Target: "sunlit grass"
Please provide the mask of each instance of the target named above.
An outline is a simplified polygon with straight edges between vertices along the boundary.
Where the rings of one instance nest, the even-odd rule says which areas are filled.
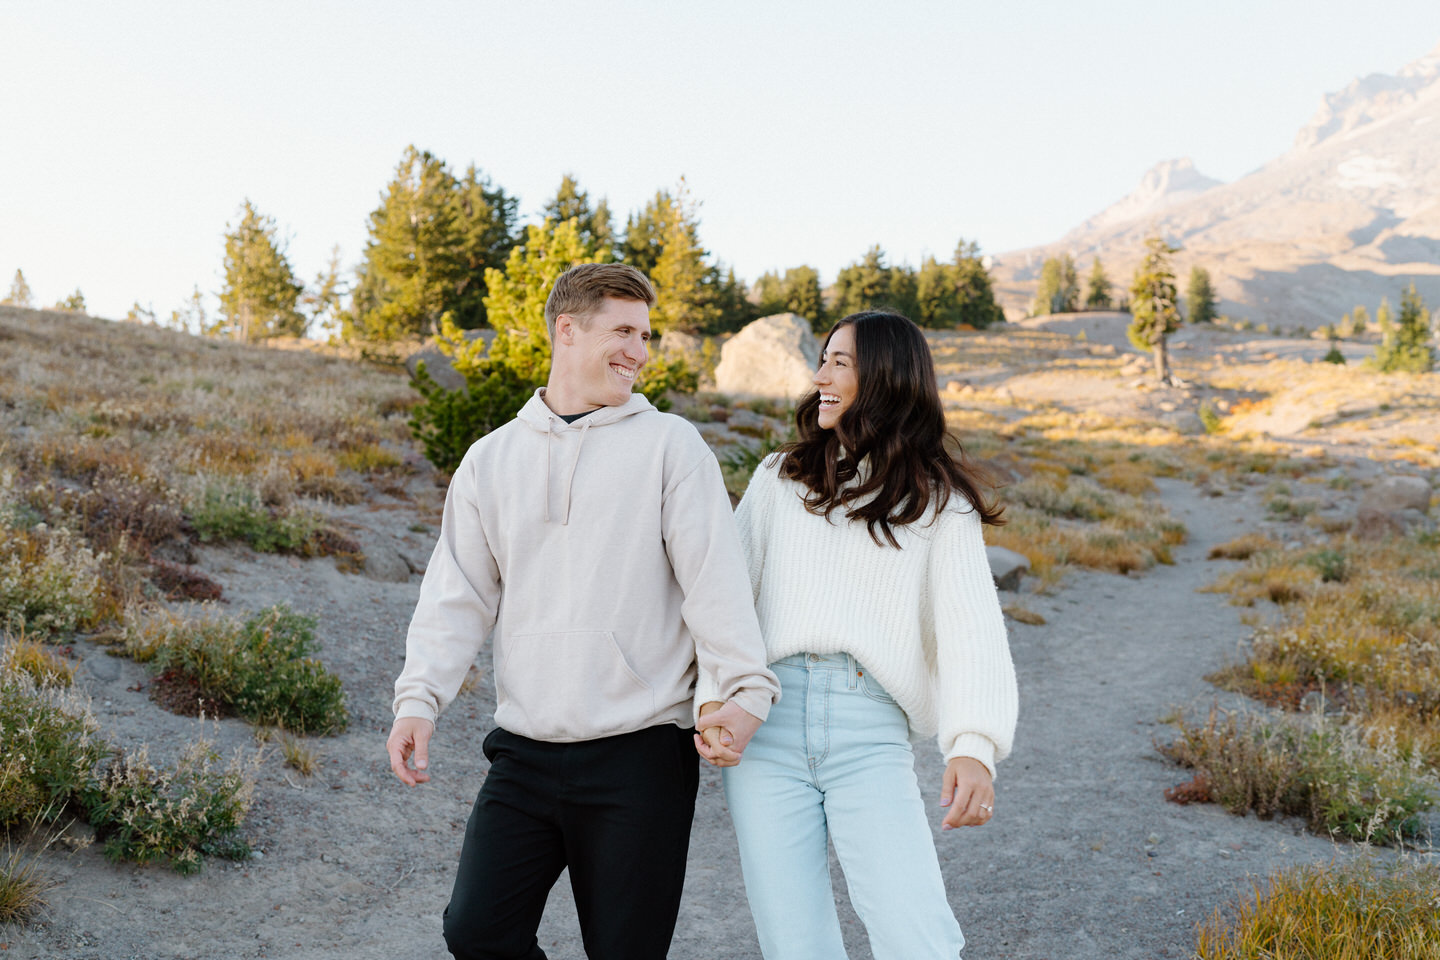
[[[1440,955],[1440,870],[1433,864],[1407,859],[1392,866],[1378,866],[1369,857],[1346,864],[1306,865],[1275,875],[1232,908],[1218,911],[1198,929],[1196,945],[1196,960],[1257,960],[1263,958],[1306,960],[1432,960]]]

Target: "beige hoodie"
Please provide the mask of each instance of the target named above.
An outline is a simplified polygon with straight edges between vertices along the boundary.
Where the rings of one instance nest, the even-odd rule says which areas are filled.
[[[568,424],[544,404],[541,391],[531,398],[513,421],[474,443],[450,484],[439,539],[428,566],[407,639],[406,664],[395,686],[395,715],[434,719],[453,698],[487,635],[493,634],[497,725],[532,739],[566,742],[616,735],[664,723],[691,726],[697,665],[716,679],[720,699],[729,699],[763,720],[779,690],[766,662],[739,540],[717,461],[694,427],[681,418],[658,412],[641,394]]]

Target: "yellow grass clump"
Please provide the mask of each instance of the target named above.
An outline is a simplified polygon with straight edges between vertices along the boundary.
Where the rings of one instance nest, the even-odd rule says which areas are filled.
[[[1228,912],[1219,910],[1198,929],[1195,956],[1200,960],[1250,960],[1254,958],[1306,958],[1310,960],[1434,960],[1440,952],[1440,873],[1434,864],[1406,860],[1389,867],[1377,867],[1369,858],[1347,864],[1309,865],[1279,873]]]

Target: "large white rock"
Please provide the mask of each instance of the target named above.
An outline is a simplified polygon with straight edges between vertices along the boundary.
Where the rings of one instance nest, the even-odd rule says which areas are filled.
[[[747,325],[723,346],[715,377],[718,390],[727,394],[789,399],[797,399],[813,388],[812,379],[819,361],[820,345],[811,330],[809,321],[793,313],[784,313],[761,318]]]

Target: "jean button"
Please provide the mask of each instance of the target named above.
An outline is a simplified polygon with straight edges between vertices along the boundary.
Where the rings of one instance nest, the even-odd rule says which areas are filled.
[[[821,656],[812,653],[809,657],[810,662],[820,662],[822,658]]]

